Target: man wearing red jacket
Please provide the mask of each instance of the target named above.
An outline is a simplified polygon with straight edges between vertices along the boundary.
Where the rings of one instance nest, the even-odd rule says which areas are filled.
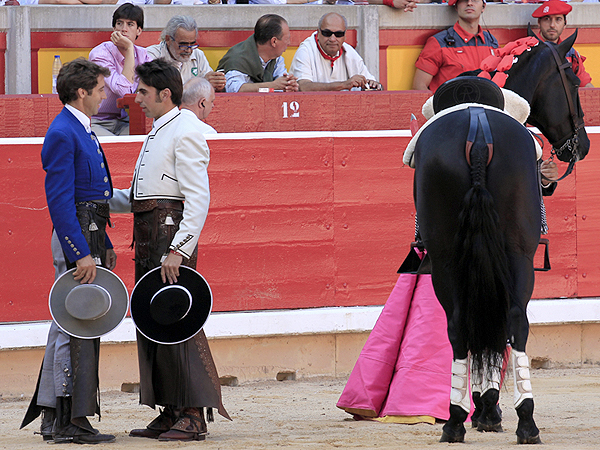
[[[537,18],[540,29],[540,34],[542,39],[557,44],[561,42],[560,37],[566,27],[567,21],[566,16],[572,9],[571,5],[560,0],[549,0],[543,4],[532,13],[532,17]],[[572,64],[572,68],[574,72],[579,78],[581,82],[580,87],[595,87],[591,84],[592,79],[588,72],[584,68],[583,63],[586,58],[582,56],[572,47],[571,50],[567,53],[566,58]]]

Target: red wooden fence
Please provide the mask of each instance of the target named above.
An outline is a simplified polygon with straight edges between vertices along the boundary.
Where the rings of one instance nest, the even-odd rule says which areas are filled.
[[[209,142],[211,150],[210,176],[212,197],[210,212],[200,240],[199,270],[213,287],[215,310],[220,311],[383,304],[397,278],[395,273],[408,250],[414,231],[414,209],[412,201],[412,170],[402,166],[401,158],[408,137],[383,137],[375,132],[365,132],[358,136],[354,133],[322,133],[309,137],[298,134],[278,134],[251,139],[246,135],[219,136]],[[49,245],[51,226],[45,202],[40,157],[41,144],[0,141],[0,184],[4,197],[0,219],[0,243],[3,253],[0,275],[0,322],[48,319],[47,296],[54,278]],[[553,197],[547,199],[552,271],[537,274],[534,298],[600,296],[600,259],[594,254],[600,223],[600,209],[595,198],[600,161],[600,135],[591,133],[592,148],[586,160],[578,163],[575,173],[562,182]],[[128,186],[141,142],[113,142],[104,144],[116,188]],[[131,289],[133,282],[130,217],[114,215],[115,227],[110,233],[119,256],[117,271]]]

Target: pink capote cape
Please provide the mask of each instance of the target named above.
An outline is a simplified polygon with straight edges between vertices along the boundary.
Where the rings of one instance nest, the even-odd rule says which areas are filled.
[[[431,416],[445,421],[449,418],[451,378],[452,351],[447,334],[447,323],[445,314],[434,293],[430,275],[401,274],[380,315],[362,351],[336,406],[350,413],[368,417],[401,416]]]

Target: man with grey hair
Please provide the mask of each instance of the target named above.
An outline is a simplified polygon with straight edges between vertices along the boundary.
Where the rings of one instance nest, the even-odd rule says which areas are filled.
[[[223,73],[213,71],[206,57],[202,51],[196,41],[197,37],[197,25],[195,19],[189,16],[176,15],[170,19],[161,34],[161,43],[147,47],[147,53],[153,59],[163,58],[169,62],[173,63],[180,73],[184,84],[193,77],[203,77],[208,80],[215,90],[220,91],[224,90],[226,81]]]
[[[362,58],[354,48],[345,42],[346,37],[347,23],[345,17],[337,13],[328,13],[320,18],[317,31],[301,43],[293,58],[290,70],[293,75],[297,77],[300,91],[329,91],[352,90],[381,90],[382,86],[368,70]]]
[[[218,132],[212,127],[204,122],[212,110],[215,99],[215,92],[213,86],[205,79],[201,77],[195,77],[186,82],[183,88],[182,103],[180,108],[182,113],[189,114],[189,112],[193,113],[201,122],[200,130],[204,135],[209,134],[215,134]]]

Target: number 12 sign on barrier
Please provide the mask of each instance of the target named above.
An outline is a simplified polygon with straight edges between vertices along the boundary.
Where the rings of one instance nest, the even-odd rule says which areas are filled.
[[[288,107],[288,102],[283,102],[282,106],[283,114],[283,118],[294,118],[299,117],[299,104],[297,101],[294,101],[290,102]]]

